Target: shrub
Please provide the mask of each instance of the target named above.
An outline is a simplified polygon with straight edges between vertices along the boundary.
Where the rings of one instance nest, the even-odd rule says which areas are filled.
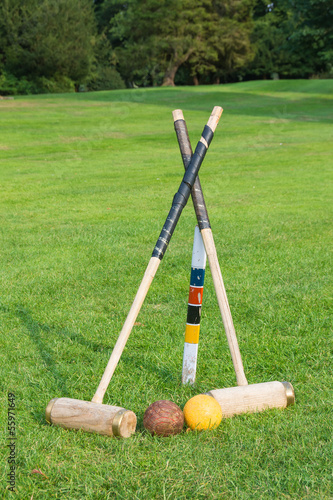
[[[38,87],[35,82],[31,82],[24,77],[20,79],[17,78],[13,75],[7,72],[0,73],[0,95],[19,95],[34,94],[38,93]]]
[[[98,66],[95,74],[93,78],[88,82],[87,86],[88,90],[94,91],[103,90],[111,90],[122,89],[126,87],[125,84],[120,75],[114,67],[110,66]]]
[[[75,86],[73,81],[67,77],[63,76],[57,76],[56,78],[50,79],[43,77],[37,78],[34,80],[29,80],[25,77],[19,78],[7,72],[0,73],[0,95],[25,95],[32,94],[55,93],[75,92]]]
[[[37,80],[37,84],[39,89],[39,93],[66,93],[75,91],[75,85],[73,81],[69,78],[65,76],[60,75],[59,77],[58,74],[55,78],[49,79],[45,77],[41,77]]]

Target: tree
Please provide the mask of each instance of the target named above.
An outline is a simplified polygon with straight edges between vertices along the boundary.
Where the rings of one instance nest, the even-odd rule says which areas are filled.
[[[140,84],[156,84],[173,85],[176,72],[181,65],[188,60],[191,54],[196,50],[200,50],[200,40],[204,38],[205,11],[202,7],[203,1],[179,0],[148,0],[144,2],[137,0],[130,0],[111,20],[111,39],[119,57],[121,69],[128,79],[137,79]]]
[[[0,31],[3,45],[2,50],[2,59],[5,70],[18,78],[25,77],[30,80],[49,81],[53,79],[68,79],[78,84],[84,81],[90,73],[94,59],[94,47],[96,31],[93,9],[90,0],[27,0],[23,3],[19,0],[3,0],[0,10]]]
[[[268,5],[266,0],[257,0],[253,11],[254,27],[250,38],[255,51],[255,58],[247,67],[243,75],[258,78],[269,78],[272,73],[277,73],[283,77],[306,78],[314,74],[329,73],[333,68],[333,5],[331,0],[276,0]]]
[[[252,19],[252,0],[215,0],[211,5],[211,14],[214,21],[211,25],[211,30],[209,40],[209,44],[214,50],[217,57],[211,66],[213,79],[217,84],[220,80],[227,81],[230,77],[233,82],[240,69],[252,59],[254,55],[250,41],[250,36],[253,24]],[[205,71],[205,65],[199,64],[197,70],[199,75]]]
[[[288,0],[288,4],[292,6],[296,26],[296,30],[291,34],[290,41],[300,53],[302,53],[307,60],[311,62],[311,68],[314,73],[329,72],[333,73],[333,4],[332,0],[295,0],[292,2]]]
[[[94,69],[88,82],[87,85],[88,90],[111,90],[125,88],[125,84],[116,69],[116,65],[117,59],[109,41],[103,31],[97,38],[97,41],[95,47],[95,60]]]
[[[303,75],[305,61],[294,50],[288,39],[290,34],[295,30],[295,22],[293,18],[293,12],[280,2],[268,4],[263,0],[259,0],[256,4],[253,12],[254,22],[254,26],[251,35],[251,42],[256,55],[246,69],[247,73],[256,78],[270,78],[272,74],[276,73],[284,77],[299,77]]]
[[[114,15],[110,20],[111,25],[110,38],[112,45],[118,54],[121,74],[129,81],[134,80],[143,85],[159,84],[166,85],[174,85],[175,76],[179,68],[186,63],[190,65],[193,75],[211,72],[228,57],[231,65],[237,59],[237,54],[249,52],[248,30],[241,27],[242,22],[235,18],[231,19],[238,7],[244,9],[244,5],[248,4],[247,0],[229,0],[212,2],[208,0],[148,0],[144,2],[139,0],[130,0],[125,4],[115,0],[109,0],[103,4],[113,11]],[[237,36],[241,43],[234,43]],[[247,18],[251,8],[247,7]],[[233,10],[230,6],[236,6]]]

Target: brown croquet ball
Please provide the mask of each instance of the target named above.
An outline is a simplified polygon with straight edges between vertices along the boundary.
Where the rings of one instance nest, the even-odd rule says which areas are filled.
[[[181,409],[174,403],[168,400],[160,400],[151,404],[144,413],[143,422],[144,427],[153,435],[166,436],[174,435],[179,433],[182,431],[184,423],[184,415]]]

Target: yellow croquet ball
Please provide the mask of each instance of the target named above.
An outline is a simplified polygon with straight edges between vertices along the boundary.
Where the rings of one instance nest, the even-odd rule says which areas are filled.
[[[185,421],[188,427],[193,430],[201,430],[214,429],[218,427],[222,419],[222,411],[219,403],[211,396],[202,394],[193,397],[186,403],[183,410]]]

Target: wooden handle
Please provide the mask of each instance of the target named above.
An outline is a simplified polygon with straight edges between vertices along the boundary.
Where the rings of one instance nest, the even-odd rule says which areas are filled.
[[[214,106],[213,110],[207,123],[207,127],[208,125],[214,133],[215,131],[218,123],[223,111],[223,108],[218,106]],[[173,115],[174,121],[180,120],[184,120],[184,118],[183,113],[181,109],[178,109],[173,111]]]
[[[214,132],[223,111],[221,107],[214,107],[209,119],[203,130],[201,137],[197,145],[194,153],[191,157],[180,185],[178,191],[174,196],[172,206],[166,220],[156,244],[152,255],[161,259],[162,259],[173,233],[182,211],[186,204],[190,195],[192,187],[195,183],[198,173],[204,159],[206,153],[214,135]]]
[[[235,330],[219,264],[215,245],[211,229],[207,210],[199,178],[198,176],[192,190],[192,198],[199,226],[205,247],[220,310],[235,371],[238,386],[248,385],[248,383],[245,375],[242,361]],[[174,124],[185,169],[186,170],[190,161],[192,150],[183,114],[181,110],[175,110],[173,113]],[[218,117],[220,110],[214,108],[211,118],[212,122]]]
[[[236,376],[238,386],[244,386],[248,384],[245,374],[242,361],[236,334],[224,284],[219,264],[215,245],[211,228],[202,229],[201,233],[203,240],[211,272],[215,290],[219,307],[221,314],[232,359]]]
[[[223,108],[218,106],[215,106],[208,121],[207,126],[210,127],[213,132],[215,132],[217,126],[223,111]]]
[[[126,344],[135,322],[153,279],[160,264],[161,260],[155,257],[151,257],[143,278],[132,305],[114,348],[102,378],[94,396],[91,402],[98,403],[102,403],[104,395]]]
[[[155,274],[169,243],[181,213],[187,201],[208,147],[212,139],[214,131],[217,125],[223,109],[215,106],[208,121],[211,126],[206,125],[203,131],[201,139],[198,143],[194,154],[186,170],[179,188],[173,200],[171,209],[156,244],[151,258],[129,313],[121,331],[99,385],[91,402],[98,403],[102,403],[103,398],[111,379],[125,346]],[[205,140],[205,144],[201,141]]]

